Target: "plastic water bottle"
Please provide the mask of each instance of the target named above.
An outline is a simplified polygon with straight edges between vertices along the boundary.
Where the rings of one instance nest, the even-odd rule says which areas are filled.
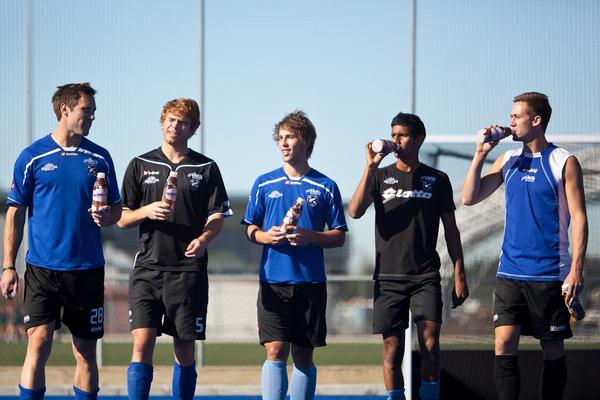
[[[384,156],[392,152],[396,152],[399,148],[398,144],[392,141],[383,139],[376,139],[371,143],[371,147],[374,152],[379,153]]]
[[[570,304],[565,301],[566,306],[571,316],[573,321],[579,321],[585,318],[585,310],[583,304],[579,298],[579,292],[577,292]],[[563,297],[565,295],[568,289],[569,285],[563,283],[562,288]]]
[[[298,221],[303,208],[304,202],[304,198],[298,197],[294,204],[290,208],[283,219],[282,225],[279,229],[281,233],[286,233],[289,226],[295,226]]]
[[[98,211],[102,207],[107,205],[108,195],[105,173],[99,171],[96,176],[96,180],[93,187],[92,192],[92,202],[91,207],[92,211]]]
[[[489,129],[486,129],[484,134],[480,136],[480,143],[497,142],[513,134],[513,130],[508,127],[501,127],[493,127]]]
[[[177,175],[178,175],[176,171],[171,171],[168,176],[163,191],[162,198],[162,202],[167,205],[172,212],[174,210],[177,196]]]

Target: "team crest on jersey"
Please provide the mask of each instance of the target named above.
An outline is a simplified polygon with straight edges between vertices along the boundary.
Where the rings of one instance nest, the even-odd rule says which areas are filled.
[[[190,186],[191,191],[196,191],[200,186],[201,180],[202,182],[203,177],[201,174],[194,172],[187,174],[188,181]]]
[[[283,195],[282,193],[276,190],[272,190],[268,195],[269,198],[274,199],[282,197]]]
[[[398,183],[398,180],[393,177],[389,177],[383,181],[385,184],[392,185]]]
[[[58,168],[58,166],[52,163],[47,163],[40,169],[45,172],[52,171]]]
[[[422,186],[423,190],[430,192],[431,192],[433,188],[433,184],[435,183],[436,179],[435,177],[431,176],[422,176],[421,179]]]
[[[304,192],[307,193],[307,203],[310,207],[314,207],[317,205],[319,196],[321,196],[321,191],[317,189],[313,188],[309,188]]]
[[[96,175],[96,168],[98,164],[98,161],[95,159],[91,158],[88,158],[83,160],[83,161],[87,166],[87,170],[89,175]]]

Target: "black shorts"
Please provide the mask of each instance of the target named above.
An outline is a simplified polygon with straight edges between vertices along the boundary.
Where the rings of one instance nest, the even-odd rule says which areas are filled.
[[[414,322],[424,320],[442,322],[442,310],[443,306],[440,277],[429,277],[414,281],[398,281],[376,280],[374,284],[373,327],[373,334],[388,334],[403,333],[409,325],[409,307],[412,312]]]
[[[326,283],[304,284],[293,285],[289,284],[272,284],[260,282],[257,305],[258,315],[259,341],[263,346],[265,342],[282,341],[308,347],[326,346],[326,308],[327,298]]]
[[[56,271],[27,264],[24,280],[25,287],[23,312],[25,329],[55,322],[55,329],[61,328],[61,321],[67,326],[74,337],[85,339],[97,339],[102,337],[104,332],[104,268],[96,268],[87,270],[69,271]],[[61,309],[63,310],[61,319]]]
[[[173,337],[185,340],[205,340],[206,319],[208,300],[208,278],[205,271],[183,271],[179,272],[154,270],[142,267],[135,267],[130,275],[129,288],[129,321],[131,330],[139,328],[157,328],[157,335],[160,336],[163,332]]]
[[[562,282],[532,282],[507,279],[498,277],[496,281],[494,307],[494,326],[521,325],[521,335],[532,336],[540,340],[566,339],[573,336],[569,321],[570,316],[563,299],[561,288]]]

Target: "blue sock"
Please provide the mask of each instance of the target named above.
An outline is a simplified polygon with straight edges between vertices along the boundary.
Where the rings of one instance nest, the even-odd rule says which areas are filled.
[[[263,400],[284,400],[287,393],[288,385],[286,362],[266,360],[263,365],[262,371],[261,388]]]
[[[92,392],[84,391],[80,389],[73,385],[73,390],[75,395],[75,399],[80,400],[96,400],[98,397],[99,388]]]
[[[149,397],[150,388],[153,377],[153,366],[138,362],[131,362],[127,371],[128,398],[131,400],[147,400]]]
[[[20,385],[19,384],[20,395],[21,396],[19,396],[21,400],[41,400],[45,397],[44,396],[46,389],[45,387],[37,389],[29,389],[25,388]]]
[[[175,361],[173,367],[174,369],[172,383],[172,395],[173,399],[182,400],[189,400],[193,399],[195,391],[197,374],[196,372],[195,363],[194,363],[189,366],[183,367]]]
[[[406,400],[405,397],[405,389],[403,388],[404,389],[388,390],[386,394],[386,400]]]
[[[439,400],[440,396],[440,381],[430,381],[422,380],[421,385],[419,391],[419,395],[422,400]]]
[[[310,367],[305,369],[301,369],[294,366],[294,367],[291,379],[290,400],[311,400],[314,398],[317,378],[317,370],[314,364]]]

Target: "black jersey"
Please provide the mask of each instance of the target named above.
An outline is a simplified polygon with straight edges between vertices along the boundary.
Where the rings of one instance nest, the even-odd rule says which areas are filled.
[[[227,216],[233,215],[220,172],[216,163],[200,153],[190,150],[187,156],[178,164],[172,164],[159,147],[130,161],[126,171],[122,187],[124,208],[133,210],[154,202],[161,200],[164,186],[170,171],[177,171],[177,198],[173,215],[169,221],[144,220],[139,226],[139,249],[134,265],[161,270],[193,271],[206,270],[207,254],[198,259],[186,257],[184,253],[190,242],[202,234],[205,225],[209,217],[216,214]]]
[[[429,275],[434,276],[439,273],[440,259],[436,247],[441,213],[455,210],[451,184],[446,174],[440,171],[423,164],[411,172],[400,171],[395,164],[376,170],[371,190],[376,212],[376,262],[374,279],[389,280],[411,279],[417,276]]]

